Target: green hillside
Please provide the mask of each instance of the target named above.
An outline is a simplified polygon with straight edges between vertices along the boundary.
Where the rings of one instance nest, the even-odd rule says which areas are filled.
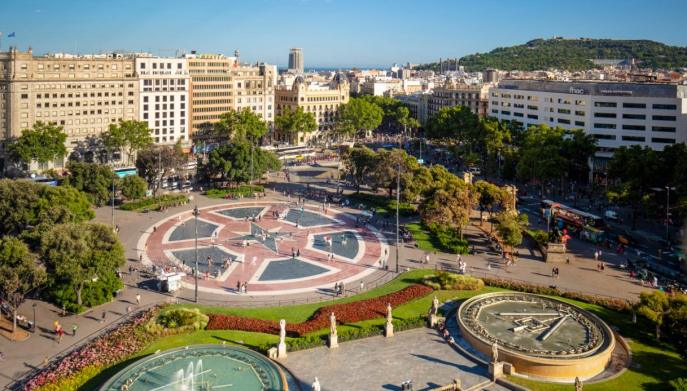
[[[583,70],[595,67],[590,59],[624,59],[635,58],[639,67],[672,69],[682,67],[687,67],[687,47],[669,46],[658,42],[647,40],[575,39],[554,38],[556,39],[535,39],[523,45],[497,48],[487,53],[478,53],[466,56],[460,59],[459,63],[469,71],[482,71],[487,68],[494,68],[502,70],[523,70],[527,71],[553,69]],[[418,69],[427,69],[438,70],[438,63],[422,64]]]

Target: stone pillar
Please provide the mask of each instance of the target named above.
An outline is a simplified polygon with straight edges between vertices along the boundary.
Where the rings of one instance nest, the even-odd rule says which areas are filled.
[[[503,377],[503,363],[501,362],[495,362],[493,361],[489,363],[489,369],[488,367],[490,377],[492,381],[494,381],[498,378]]]
[[[330,349],[337,348],[338,346],[338,335],[335,333],[330,333],[329,336],[329,347]]]
[[[287,358],[287,350],[286,345],[284,342],[280,342],[278,346],[277,358],[279,359],[283,359]]]

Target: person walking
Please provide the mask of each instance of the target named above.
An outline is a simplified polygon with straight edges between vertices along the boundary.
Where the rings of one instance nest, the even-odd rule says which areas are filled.
[[[135,297],[137,306],[140,306],[141,302],[141,296],[138,292]]]
[[[359,286],[360,284],[360,291],[361,293],[364,289],[364,282],[365,281],[361,280]]]
[[[75,322],[72,326],[72,336],[75,337],[76,335],[76,333],[78,329],[78,326]]]
[[[107,313],[106,311],[102,311],[101,319],[101,323],[105,323],[106,319],[106,315]]]

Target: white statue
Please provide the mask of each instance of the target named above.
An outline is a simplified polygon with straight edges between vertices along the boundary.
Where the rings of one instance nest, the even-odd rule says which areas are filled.
[[[582,391],[583,389],[583,384],[579,377],[576,377],[575,380],[575,391]]]
[[[331,312],[330,317],[330,334],[336,336],[337,334],[336,322],[336,318],[334,312]]]
[[[494,362],[498,362],[498,347],[497,342],[494,342],[492,346],[492,361]]]
[[[392,312],[392,308],[390,303],[388,303],[387,308],[387,317],[386,315],[387,320],[387,324],[391,324],[393,319]]]
[[[432,302],[432,314],[438,314],[439,305],[439,301],[437,297],[435,295]]]
[[[315,377],[315,379],[313,383],[312,382],[311,390],[314,391],[321,391],[321,388],[320,383],[317,377]]]
[[[284,344],[285,343],[286,329],[286,323],[285,319],[281,319],[279,323],[280,327],[280,344]]]

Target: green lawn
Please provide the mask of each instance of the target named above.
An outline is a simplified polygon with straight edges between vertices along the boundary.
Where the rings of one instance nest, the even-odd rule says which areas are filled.
[[[421,223],[410,223],[403,225],[411,232],[413,240],[416,242],[418,248],[422,250],[432,252],[436,251],[440,251],[436,245],[436,240],[431,232],[424,228]]]
[[[573,300],[557,298],[579,306],[599,316],[611,325],[617,328],[622,335],[631,339],[630,344],[633,355],[633,365],[618,378],[597,384],[586,384],[584,390],[599,391],[621,390],[625,391],[664,390],[671,390],[668,381],[678,377],[687,375],[687,364],[675,351],[671,346],[656,342],[651,333],[653,328],[641,319],[637,325],[632,323],[629,315],[612,311],[602,307]],[[94,389],[112,375],[140,357],[154,352],[192,344],[224,343],[239,345],[262,351],[267,346],[276,346],[278,339],[277,335],[228,330],[201,330],[184,334],[159,338],[127,361],[106,369],[78,389],[85,390]],[[356,296],[320,303],[281,307],[261,308],[239,308],[199,307],[203,311],[229,314],[273,320],[284,318],[289,322],[304,322],[320,307],[334,303],[352,302],[397,291],[422,279],[422,277],[433,272],[429,270],[415,270],[403,274],[396,279],[380,287]],[[435,295],[442,301],[451,300],[460,301],[479,294],[504,290],[499,288],[486,287],[478,291],[436,291],[424,297],[412,301],[393,309],[394,319],[400,321],[416,319],[426,313]],[[565,391],[572,390],[574,386],[537,382],[511,376],[512,381],[523,385],[535,391]],[[338,331],[343,335],[350,331],[376,329],[381,331],[385,322],[384,317],[339,326]],[[300,340],[323,341],[329,330],[327,328],[312,333],[302,338],[287,338],[287,343],[294,343]],[[194,307],[189,304],[183,307]]]
[[[370,290],[361,294],[344,298],[324,302],[280,307],[248,308],[214,307],[216,306],[177,305],[180,307],[198,308],[205,313],[217,313],[271,320],[277,321],[283,319],[290,323],[300,323],[305,321],[313,315],[316,310],[323,306],[363,300],[366,299],[380,296],[398,291],[414,283],[420,282],[424,276],[434,273],[430,270],[423,270],[419,269],[404,273],[395,279],[379,287]]]

